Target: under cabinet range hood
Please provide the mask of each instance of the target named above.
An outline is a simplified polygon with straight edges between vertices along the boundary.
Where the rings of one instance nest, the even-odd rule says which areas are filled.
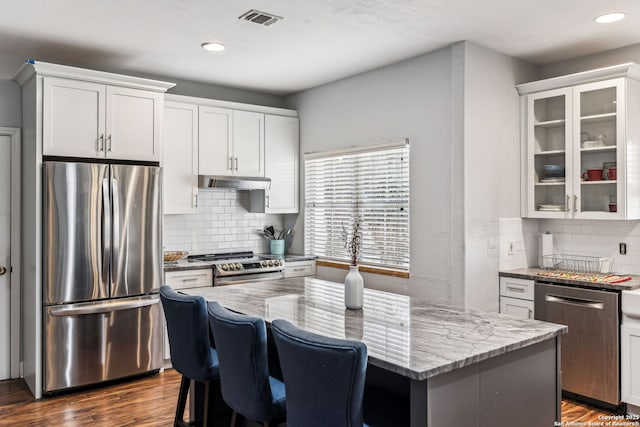
[[[202,189],[213,188],[234,188],[240,190],[266,190],[270,189],[271,182],[271,178],[256,177],[224,176],[200,175],[198,177],[198,187]]]

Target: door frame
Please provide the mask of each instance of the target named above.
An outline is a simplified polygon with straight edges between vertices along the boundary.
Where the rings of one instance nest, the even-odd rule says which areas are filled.
[[[21,227],[21,133],[19,128],[7,127],[0,127],[0,135],[11,137],[11,235],[10,246],[11,250],[10,263],[10,292],[11,296],[10,303],[10,374],[11,378],[19,378],[22,374],[20,369],[21,347],[21,338],[20,334],[21,328],[21,249],[20,245]]]

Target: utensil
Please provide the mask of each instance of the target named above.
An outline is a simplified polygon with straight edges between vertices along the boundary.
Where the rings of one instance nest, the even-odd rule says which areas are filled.
[[[275,239],[275,230],[273,226],[268,226],[263,229],[263,230],[266,236],[271,239]]]
[[[284,228],[283,230],[279,232],[277,239],[278,240],[282,240],[291,233],[291,229],[289,229],[285,232]]]

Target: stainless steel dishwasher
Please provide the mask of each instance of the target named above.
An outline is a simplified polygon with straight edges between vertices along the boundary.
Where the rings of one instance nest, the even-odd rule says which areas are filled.
[[[535,319],[567,325],[570,331],[562,337],[561,348],[562,390],[614,405],[620,405],[619,327],[619,306],[620,296],[619,292],[588,289],[545,282],[535,281]]]

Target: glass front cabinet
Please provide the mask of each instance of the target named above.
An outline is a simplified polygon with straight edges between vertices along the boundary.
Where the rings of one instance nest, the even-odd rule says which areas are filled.
[[[523,179],[522,216],[536,218],[625,219],[640,219],[640,88],[638,64],[624,65],[519,85],[518,89],[522,95],[523,145]]]

